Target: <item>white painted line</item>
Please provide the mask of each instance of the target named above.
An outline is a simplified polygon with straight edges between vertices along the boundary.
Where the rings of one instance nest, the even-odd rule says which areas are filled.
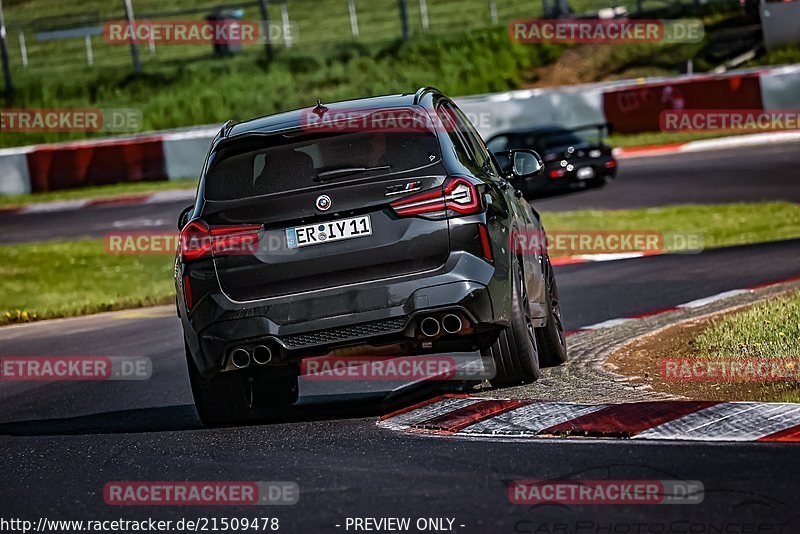
[[[538,401],[495,416],[462,429],[458,434],[483,435],[535,435],[543,430],[600,410],[607,407],[607,405],[585,405],[561,402]]]
[[[644,252],[631,252],[629,253],[613,253],[591,254],[573,256],[576,258],[594,262],[611,261],[627,259],[638,258],[645,256]]]
[[[769,435],[795,426],[800,425],[800,405],[789,403],[769,403],[731,402],[708,407],[695,413],[650,429],[636,435],[632,439],[710,441],[754,441]]]
[[[790,142],[800,140],[800,131],[782,131],[780,132],[768,132],[748,135],[734,136],[689,142],[683,145],[678,149],[682,152],[690,152],[754,146]]]
[[[186,189],[184,190],[161,191],[152,194],[143,202],[147,204],[164,203],[185,200],[189,201],[194,200],[196,193],[195,189]]]
[[[605,321],[593,325],[587,326],[580,328],[583,330],[596,330],[620,325],[632,321],[637,320],[634,318],[619,318]]]
[[[737,289],[721,293],[692,301],[676,306],[677,308],[688,309],[695,309],[706,305],[712,303],[729,298],[745,293],[749,293],[749,290],[741,289]]]
[[[85,199],[79,200],[70,200],[41,203],[32,204],[24,207],[19,211],[22,213],[44,213],[60,211],[81,209],[87,206],[92,201]]]

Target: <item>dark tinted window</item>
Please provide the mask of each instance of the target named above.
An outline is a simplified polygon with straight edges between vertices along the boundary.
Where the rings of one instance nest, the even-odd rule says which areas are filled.
[[[432,132],[362,132],[320,135],[294,134],[266,136],[255,135],[223,145],[213,154],[205,182],[205,197],[210,200],[230,200],[299,190],[326,183],[338,183],[349,180],[368,178],[378,178],[434,165],[440,161],[440,151],[437,138]]]
[[[451,140],[455,148],[457,157],[462,164],[469,168],[473,168],[477,167],[477,163],[470,150],[467,146],[467,142],[460,130],[456,122],[456,118],[447,104],[442,104],[437,110],[437,114],[445,131]]]

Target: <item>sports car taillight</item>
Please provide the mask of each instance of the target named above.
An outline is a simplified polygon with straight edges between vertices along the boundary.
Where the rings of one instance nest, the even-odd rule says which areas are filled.
[[[390,204],[397,215],[404,217],[448,211],[454,212],[458,216],[482,212],[483,208],[478,190],[470,181],[462,177],[452,177],[446,181],[443,192],[435,191],[422,193],[401,199]]]
[[[200,221],[192,221],[181,232],[180,236],[181,256],[186,261],[191,261],[206,257],[242,254],[252,254],[258,248],[259,236],[262,227],[258,225],[225,226],[210,228],[204,223]]]

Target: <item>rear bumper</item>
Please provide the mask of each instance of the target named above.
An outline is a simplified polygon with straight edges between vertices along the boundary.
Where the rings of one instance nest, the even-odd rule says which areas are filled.
[[[617,167],[606,168],[604,161],[594,161],[590,162],[578,162],[574,163],[575,169],[566,173],[562,177],[552,178],[548,175],[552,169],[557,169],[560,167],[548,165],[542,175],[528,179],[525,183],[525,192],[529,193],[553,191],[571,188],[582,188],[588,185],[602,180],[615,178],[617,173]],[[591,167],[594,171],[594,177],[587,179],[580,179],[577,175],[577,169],[585,167]]]
[[[390,344],[414,341],[420,316],[443,311],[458,312],[479,331],[490,329],[505,315],[495,309],[504,302],[492,302],[492,288],[498,284],[495,266],[467,253],[454,251],[443,266],[433,271],[390,279],[356,284],[252,302],[235,302],[221,292],[212,293],[197,304],[190,317],[181,313],[186,341],[202,374],[213,374],[224,367],[227,354],[236,347],[249,344],[266,344],[279,354],[279,361],[286,363],[324,354],[335,348],[363,344]]]

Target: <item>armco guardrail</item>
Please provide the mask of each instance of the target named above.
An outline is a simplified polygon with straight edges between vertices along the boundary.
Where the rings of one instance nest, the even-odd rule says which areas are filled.
[[[713,109],[800,110],[800,64],[776,68],[735,71],[722,75],[703,75],[632,80],[544,89],[530,89],[459,98],[457,102],[475,123],[481,134],[488,137],[503,130],[540,124],[556,123],[569,127],[611,122],[619,133],[658,130],[660,112],[670,109]],[[11,195],[85,185],[97,185],[126,181],[167,180],[199,176],[209,145],[220,126],[208,125],[189,129],[158,132],[143,135],[5,149],[0,150],[0,194]]]

